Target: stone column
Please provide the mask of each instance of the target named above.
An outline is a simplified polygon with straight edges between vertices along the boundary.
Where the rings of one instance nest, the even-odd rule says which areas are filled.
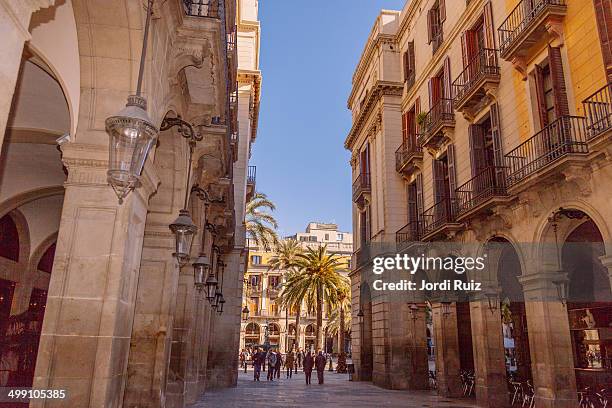
[[[50,282],[33,386],[39,389],[65,389],[69,400],[32,400],[31,407],[118,407],[122,405],[127,373],[127,365],[143,239],[143,234],[149,197],[158,185],[148,162],[144,169],[142,180],[143,186],[130,194],[123,204],[119,205],[116,195],[106,181],[108,151],[106,147],[70,143],[62,146],[63,161],[68,169],[68,175],[53,269]]]
[[[524,275],[520,278],[525,293],[527,325],[528,327],[533,379],[536,396],[536,407],[541,408],[572,408],[577,406],[577,395],[572,346],[567,308],[558,299],[557,290],[551,282],[559,277],[558,272],[532,272]]]
[[[470,303],[470,311],[475,372],[475,392],[478,405],[484,407],[509,407],[505,360],[505,353],[503,341],[501,315],[498,307],[493,312],[489,308],[489,303],[487,299],[476,299]]]
[[[433,324],[435,343],[435,355],[437,384],[438,394],[447,397],[460,397],[462,394],[462,386],[460,376],[460,367],[459,348],[457,326],[457,315],[456,306],[453,302],[448,307],[448,314],[444,314],[444,305],[440,303],[432,303],[433,315]]]
[[[0,0],[0,38],[2,38],[2,57],[0,60],[0,149],[2,146],[9,113],[11,108],[12,100],[21,64],[24,43],[31,38],[29,27],[32,13],[39,9],[52,6],[56,0]]]
[[[222,256],[226,265],[223,290],[224,297],[226,301],[224,311],[221,315],[214,315],[212,324],[208,357],[207,376],[207,388],[218,388],[236,385],[237,381],[239,338],[239,330],[241,318],[242,288],[244,270],[242,250],[237,249]]]

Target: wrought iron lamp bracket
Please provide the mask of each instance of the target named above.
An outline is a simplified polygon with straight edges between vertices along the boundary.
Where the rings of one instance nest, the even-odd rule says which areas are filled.
[[[168,130],[174,127],[178,127],[177,132],[183,137],[189,140],[190,144],[203,140],[203,136],[193,129],[193,125],[188,122],[184,120],[179,116],[173,118],[171,117],[165,117],[162,122],[160,128],[161,132],[162,131]]]

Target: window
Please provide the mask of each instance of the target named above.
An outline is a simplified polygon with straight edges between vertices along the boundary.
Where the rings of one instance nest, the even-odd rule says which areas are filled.
[[[347,259],[347,269],[351,269],[351,259]]]
[[[269,276],[268,280],[269,284],[269,287],[273,289],[277,288],[280,283],[280,276],[276,276]]]
[[[325,236],[325,241],[329,241],[329,234],[326,233]]]
[[[404,54],[404,80],[408,85],[409,87],[413,85],[415,80],[415,56],[414,41],[412,41],[407,44],[407,50]]]
[[[368,205],[364,211],[360,212],[360,236],[362,245],[367,244],[370,240],[371,235],[370,228],[370,208]]]
[[[258,255],[252,255],[251,258],[251,263],[254,265],[260,265],[262,260],[262,257]]]
[[[308,237],[302,236],[300,236],[299,239],[299,241],[304,242],[308,241]]]
[[[258,313],[259,309],[259,298],[257,297],[251,297],[249,306],[250,312],[250,313],[254,315]]]
[[[253,286],[254,288],[259,286],[260,279],[260,275],[251,275],[249,279],[249,282],[252,288]]]
[[[437,0],[434,4],[434,6],[429,10],[427,18],[428,24],[428,43],[432,44],[432,48],[434,53],[435,53],[442,43],[443,39],[443,23],[446,17],[445,0]]]
[[[539,116],[540,128],[544,128],[560,117],[569,115],[569,108],[564,76],[563,67],[560,48],[548,46],[548,59],[540,64],[536,65],[533,76],[535,84],[536,95],[537,105],[536,110]]]
[[[339,241],[343,241],[343,233],[337,233],[337,235],[336,240]]]
[[[309,236],[308,239],[309,242],[317,242],[317,237],[315,236]]]

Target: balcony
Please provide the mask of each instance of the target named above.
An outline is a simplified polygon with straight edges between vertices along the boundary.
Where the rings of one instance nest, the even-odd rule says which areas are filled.
[[[445,197],[432,206],[425,210],[421,215],[421,223],[422,227],[421,240],[426,241],[430,241],[438,237],[451,234],[461,229],[462,225],[455,220],[456,210],[456,204],[454,199],[447,197]]]
[[[422,166],[422,161],[423,157],[422,148],[416,143],[409,143],[405,140],[395,152],[396,166],[396,171],[408,177],[416,170]]]
[[[219,18],[219,0],[183,0],[183,4],[184,8],[186,14],[193,17],[202,17]]]
[[[370,173],[361,173],[355,180],[352,185],[352,195],[353,201],[359,205],[363,205],[369,198],[371,191],[371,184]]]
[[[583,106],[586,119],[586,137],[590,144],[596,141],[609,139],[601,136],[612,134],[612,81],[606,85],[590,96],[583,101]]]
[[[548,43],[553,36],[559,36],[562,31],[561,22],[566,13],[566,0],[521,0],[498,29],[500,49],[500,54],[503,59],[514,62],[519,59],[529,59],[532,50],[538,46]]]
[[[507,170],[506,179],[507,187],[511,189],[520,184],[524,184],[529,181],[543,180],[545,176],[549,176],[571,161],[582,161],[588,152],[586,137],[585,121],[584,117],[568,116],[562,116],[505,155],[506,166]]]
[[[396,232],[396,245],[398,250],[407,246],[412,242],[416,242],[420,240],[421,236],[421,231],[422,227],[419,221],[411,221]]]
[[[452,89],[454,97],[454,108],[459,111],[469,118],[474,118],[481,108],[488,105],[488,102],[493,99],[495,92],[500,81],[500,70],[497,53],[497,50],[484,48],[473,58],[452,84]]]
[[[247,201],[248,201],[252,198],[255,193],[256,179],[256,166],[248,166],[247,175]]]
[[[426,115],[420,124],[421,129],[421,133],[417,141],[420,146],[432,150],[436,150],[440,148],[447,142],[452,141],[452,134],[454,130],[455,122],[455,116],[453,108],[453,99],[441,99],[434,105]]]
[[[461,186],[457,188],[456,192],[457,212],[457,219],[462,220],[478,213],[485,211],[495,205],[502,202],[508,201],[509,197],[506,189],[505,170],[504,166],[492,166],[485,169]]]

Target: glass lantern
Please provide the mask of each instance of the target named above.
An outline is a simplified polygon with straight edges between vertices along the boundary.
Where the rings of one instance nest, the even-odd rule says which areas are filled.
[[[206,285],[206,279],[208,270],[210,264],[208,258],[204,254],[200,254],[196,260],[192,264],[194,271],[194,285],[198,291],[202,291]]]
[[[117,115],[107,118],[105,122],[106,131],[109,136],[109,167],[107,173],[108,181],[117,195],[121,204],[131,190],[138,186],[140,177],[148,154],[152,147],[157,142],[158,130],[153,124],[146,111],[146,99],[140,96],[130,95],[125,107]]]
[[[175,234],[176,244],[176,252],[172,254],[177,258],[180,267],[186,265],[188,261],[192,243],[195,234],[198,229],[191,218],[188,210],[187,209],[180,210],[178,218],[169,226],[170,230]]]

